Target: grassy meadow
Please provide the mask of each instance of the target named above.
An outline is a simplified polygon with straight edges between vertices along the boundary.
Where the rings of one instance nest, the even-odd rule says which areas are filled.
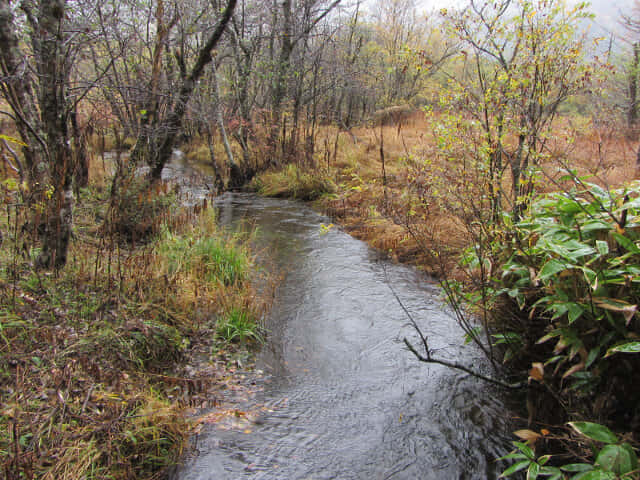
[[[20,205],[8,205],[2,222],[3,239],[0,252],[0,475],[7,480],[38,478],[55,480],[157,478],[167,473],[180,459],[188,447],[188,438],[196,423],[192,417],[195,407],[209,410],[223,401],[225,389],[237,379],[228,380],[252,347],[262,341],[261,319],[269,303],[251,287],[258,274],[248,244],[249,237],[219,230],[213,209],[186,209],[162,186],[151,192],[141,189],[135,179],[122,184],[118,197],[112,197],[102,161],[97,155],[91,164],[91,186],[83,192],[74,212],[76,226],[67,264],[59,271],[43,272],[32,269],[35,254],[26,236]]]

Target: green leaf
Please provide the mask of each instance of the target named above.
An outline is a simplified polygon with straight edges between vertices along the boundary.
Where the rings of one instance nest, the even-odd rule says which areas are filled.
[[[618,440],[615,434],[605,426],[590,422],[569,422],[570,426],[579,433],[591,439],[605,443],[610,444],[616,443]]]
[[[630,239],[616,232],[612,232],[613,237],[614,237],[618,244],[625,248],[629,252],[636,254],[640,253],[640,248]]]
[[[631,460],[631,471],[634,471],[638,469],[638,458],[636,454],[634,449],[627,443],[624,443],[620,446],[627,451]]]
[[[640,342],[636,341],[637,342],[631,342],[613,347],[608,350],[605,356],[605,358],[616,353],[640,353]]]
[[[528,460],[524,460],[526,461],[521,461],[516,463],[507,469],[503,472],[502,473],[499,478],[501,478],[509,476],[528,467],[532,461]]]
[[[598,251],[601,255],[607,255],[609,252],[609,247],[607,242],[605,241],[597,240],[596,243],[596,247]]]
[[[589,351],[587,359],[585,364],[585,368],[588,369],[598,357],[600,352],[600,348],[599,347],[595,347]]]
[[[530,459],[533,460],[535,459],[535,455],[533,450],[527,445],[521,442],[513,442],[514,445],[525,455]]]
[[[614,473],[605,471],[600,469],[597,469],[590,471],[578,474],[578,475],[571,477],[571,480],[616,480],[617,477]]]
[[[534,462],[532,462],[529,466],[527,473],[527,480],[536,480],[539,474],[540,470],[540,465]]]
[[[612,228],[611,224],[599,219],[594,219],[592,220],[586,221],[582,227],[582,232],[586,233],[594,231],[610,230]]]
[[[542,268],[537,277],[541,280],[546,280],[560,272],[566,270],[567,268],[566,264],[554,259],[552,259],[545,264]]]
[[[528,458],[524,455],[520,453],[513,452],[508,454],[497,459],[498,460],[507,460],[511,459],[518,460],[524,460]]]
[[[537,463],[542,466],[547,464],[550,459],[551,459],[551,455],[545,455],[543,456],[538,458]]]
[[[584,308],[580,305],[576,303],[571,303],[569,304],[568,305],[568,318],[569,324],[573,323],[576,320],[581,317],[584,311]]]
[[[576,463],[574,464],[569,464],[561,466],[561,470],[568,472],[585,472],[593,470],[593,465],[584,463]]]
[[[600,465],[606,470],[619,474],[624,474],[632,471],[634,463],[631,455],[629,451],[620,445],[605,445],[596,458],[596,465]]]
[[[563,476],[562,472],[559,468],[555,467],[547,466],[543,466],[540,470],[540,475],[543,475],[549,477],[547,480],[557,480],[562,478]]]

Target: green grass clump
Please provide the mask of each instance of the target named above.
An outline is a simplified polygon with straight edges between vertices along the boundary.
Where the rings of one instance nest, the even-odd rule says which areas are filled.
[[[227,342],[253,342],[262,343],[263,339],[260,331],[260,327],[259,323],[255,317],[255,314],[245,309],[236,307],[232,307],[218,322],[216,330],[217,336]]]
[[[159,252],[167,260],[167,272],[171,275],[189,272],[194,275],[200,276],[208,282],[213,283],[219,282],[225,285],[230,285],[244,282],[248,277],[250,263],[247,253],[230,238],[218,237],[205,237],[195,238],[187,236],[177,236],[167,232],[159,246]]]
[[[306,172],[294,164],[290,164],[281,170],[277,171],[272,171],[264,173],[255,178],[252,183],[253,188],[261,195],[273,197],[284,197],[312,201],[317,199],[326,194],[335,193],[337,189],[333,181],[329,178],[327,174],[318,170]]]

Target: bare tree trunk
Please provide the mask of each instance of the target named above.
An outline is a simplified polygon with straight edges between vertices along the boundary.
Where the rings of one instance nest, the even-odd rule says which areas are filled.
[[[156,132],[159,125],[160,94],[159,90],[160,80],[162,72],[162,57],[166,44],[166,40],[171,30],[177,21],[177,15],[166,24],[164,19],[165,13],[163,0],[157,0],[155,15],[157,31],[153,51],[151,79],[148,86],[149,92],[140,109],[140,130],[136,143],[130,156],[132,166],[137,166],[141,160],[146,160],[149,165],[153,165],[156,161],[153,156],[156,152],[154,148]]]
[[[78,119],[77,106],[71,114],[71,122],[73,137],[73,153],[74,177],[76,189],[88,187],[89,177],[89,160],[86,146],[88,132],[84,129],[79,128]],[[76,190],[76,197],[79,192]]]
[[[46,171],[46,145],[39,130],[38,109],[32,94],[34,87],[28,74],[29,68],[19,48],[19,40],[9,0],[0,0],[0,54],[2,73],[6,80],[1,84],[2,94],[9,104],[15,115],[15,123],[19,134],[25,144],[22,149],[25,162],[24,164],[25,170],[22,174],[27,182],[31,196],[35,195],[39,190],[35,185],[46,185],[43,175]]]
[[[635,136],[634,132],[638,122],[638,78],[640,67],[640,42],[633,43],[633,62],[631,66],[629,77],[629,97],[628,120],[628,125],[631,135]]]
[[[40,233],[42,249],[36,263],[43,268],[58,268],[66,264],[68,247],[71,236],[73,199],[72,184],[73,162],[69,138],[68,125],[69,103],[67,96],[68,79],[66,73],[63,45],[64,40],[62,26],[65,16],[66,1],[60,0],[39,2],[36,21],[30,16],[32,27],[36,31],[33,42],[36,65],[40,80],[40,106],[43,131],[49,157],[50,195],[44,228]]]
[[[221,136],[229,164],[230,170],[230,177],[229,181],[232,188],[241,186],[244,182],[244,176],[242,170],[235,161],[227,135],[222,112],[217,76],[217,71],[215,59],[212,62],[212,88],[214,108],[214,114],[217,126]]]
[[[212,58],[211,53],[219,41],[233,13],[237,0],[228,0],[227,5],[217,26],[205,44],[200,50],[195,64],[188,75],[183,81],[172,111],[168,116],[165,127],[166,132],[156,148],[156,152],[150,175],[153,181],[160,179],[162,170],[170,158],[187,109],[187,104],[192,95],[196,85],[203,73],[205,66],[211,62]]]
[[[245,42],[242,36],[243,31],[234,22],[234,29],[231,36],[237,72],[235,84],[236,94],[236,99],[240,113],[241,121],[236,134],[234,136],[242,148],[243,160],[243,166],[246,180],[253,175],[252,169],[250,166],[249,131],[252,119],[251,114],[251,102],[249,94],[249,83],[251,76],[254,56],[259,47],[259,43],[251,42]],[[242,24],[244,24],[244,17],[242,17]]]
[[[292,0],[283,0],[282,5],[282,11],[283,23],[281,35],[282,41],[276,67],[276,71],[272,96],[271,109],[272,123],[270,131],[268,143],[269,151],[269,157],[268,162],[272,167],[280,163],[277,154],[278,137],[280,132],[282,112],[282,104],[284,100],[286,88],[286,84],[289,73],[289,64],[294,45],[292,37]],[[285,131],[282,136],[286,135]]]

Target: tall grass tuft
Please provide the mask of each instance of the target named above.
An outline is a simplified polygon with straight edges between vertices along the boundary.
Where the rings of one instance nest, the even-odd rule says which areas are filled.
[[[242,307],[233,307],[226,312],[218,322],[216,333],[219,338],[227,342],[252,342],[263,343],[263,337],[260,331],[260,325],[254,313]]]
[[[212,212],[205,212],[203,222],[208,223],[204,229],[192,230],[183,234],[177,235],[166,228],[158,245],[157,250],[166,263],[167,274],[172,276],[181,275],[186,275],[202,279],[211,284],[220,283],[227,286],[241,284],[247,280],[250,271],[251,261],[246,248],[242,246],[237,235],[215,232],[215,219]]]
[[[255,178],[251,186],[262,195],[274,197],[287,197],[302,200],[315,200],[326,194],[330,194],[335,192],[337,188],[333,181],[329,178],[328,174],[319,170],[308,171],[304,171],[295,164],[289,164],[284,169],[277,171],[272,171],[264,173]]]

